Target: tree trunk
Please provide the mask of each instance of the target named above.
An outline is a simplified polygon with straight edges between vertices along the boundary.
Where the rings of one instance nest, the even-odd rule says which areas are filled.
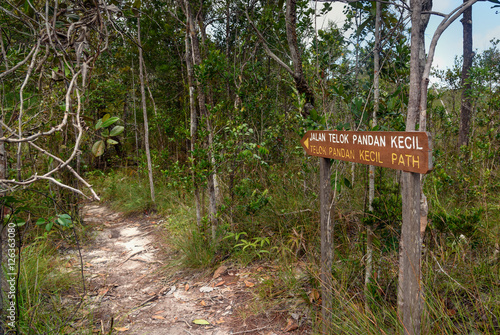
[[[189,30],[193,62],[195,66],[201,65],[202,61],[199,39],[196,33],[196,29],[193,14],[188,0],[184,0],[184,4],[183,8],[187,19],[187,23]],[[199,80],[196,80],[196,84],[198,96],[198,104],[200,111],[200,115],[206,118],[207,128],[209,135],[209,161],[214,165],[213,144],[213,138],[214,134],[209,114],[206,106],[207,100],[204,88]],[[217,220],[216,213],[217,209],[216,200],[216,185],[217,187],[216,179],[215,166],[212,166],[211,172],[208,177],[209,207],[209,219],[211,223],[213,240],[215,240],[215,235],[217,224]]]
[[[472,6],[464,11],[462,20],[461,20],[463,27],[463,52],[462,83],[461,114],[460,112],[459,146],[468,145],[469,141],[470,123],[472,111],[472,106],[470,94],[471,94],[471,85],[469,79],[469,73],[472,66],[473,58],[473,48],[472,25]],[[469,0],[463,0],[465,4]]]
[[[287,40],[294,69],[293,74],[296,88],[299,94],[305,94],[306,104],[302,112],[305,117],[307,117],[315,104],[314,95],[305,78],[302,67],[302,63],[300,51],[298,45],[296,28],[297,24],[297,0],[286,0],[287,7],[286,10],[286,30]]]
[[[412,335],[420,334],[421,322],[421,312],[422,300],[420,288],[420,265],[421,249],[420,226],[420,200],[421,188],[420,177],[418,173],[402,172],[402,227],[400,245],[399,275],[398,290],[398,312],[403,323],[404,333]],[[412,24],[411,31],[410,85],[406,131],[415,131],[417,121],[419,117],[420,93],[422,72],[420,66],[422,32],[422,17],[421,13],[424,0],[413,0],[411,4],[411,20]]]
[[[132,93],[133,105],[134,125],[135,144],[136,156],[138,160],[139,158],[139,139],[138,134],[137,115],[136,104],[135,85],[134,66],[132,60],[132,70],[131,68],[132,74]]]
[[[142,51],[141,37],[140,22],[140,16],[137,19],[138,34],[139,58],[139,62],[141,93],[142,107],[143,111],[144,123],[144,138],[145,150],[147,159],[149,180],[150,188],[151,199],[154,204],[155,202],[155,195],[153,177],[152,165],[150,152],[149,141],[149,130],[147,110],[146,101],[145,89],[144,76],[144,63]]]
[[[194,190],[194,196],[196,211],[197,226],[200,227],[202,218],[201,214],[200,193],[198,184],[196,178],[195,168],[196,164],[194,154],[197,137],[198,123],[198,118],[194,93],[195,89],[194,84],[194,71],[193,67],[191,46],[189,40],[189,25],[186,32],[185,48],[186,46],[186,63],[188,78],[189,99],[190,109],[190,146],[192,162],[192,178]]]
[[[377,114],[379,109],[380,87],[379,75],[380,67],[380,35],[381,13],[381,5],[378,1],[376,4],[375,33],[374,58],[374,107],[372,117],[372,127],[377,126]],[[373,233],[371,227],[366,227],[367,241],[367,252],[366,257],[365,280],[365,284],[364,288],[365,294],[365,309],[367,313],[370,311],[368,300],[369,296],[369,283],[371,279],[371,274],[373,270]],[[373,212],[373,205],[375,185],[375,166],[371,165],[369,167],[369,211]]]

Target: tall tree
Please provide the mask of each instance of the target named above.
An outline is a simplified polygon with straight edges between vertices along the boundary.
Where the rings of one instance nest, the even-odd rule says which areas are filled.
[[[214,241],[216,237],[217,217],[217,205],[216,186],[217,186],[214,162],[214,147],[213,145],[214,131],[209,113],[207,107],[208,102],[213,99],[208,99],[203,84],[199,78],[196,78],[196,85],[198,100],[198,107],[200,112],[200,116],[204,118],[207,126],[209,150],[208,159],[212,165],[208,175],[209,214],[209,219],[211,223],[212,238]],[[195,18],[190,2],[187,0],[183,0],[180,4],[186,18],[186,23],[189,34],[191,49],[191,56],[193,61],[193,65],[199,67],[202,63],[202,55],[199,36]],[[200,35],[204,37],[203,30],[201,29]]]
[[[400,248],[400,268],[398,288],[398,310],[401,315],[405,334],[419,334],[421,326],[422,299],[420,282],[421,278],[420,262],[421,252],[421,179],[419,174],[403,172],[402,177],[402,185],[403,219]],[[418,120],[420,131],[427,131],[427,93],[430,73],[436,46],[440,37],[450,24],[456,20],[464,11],[479,0],[470,0],[446,15],[439,13],[443,18],[433,35],[430,45],[427,58],[422,62],[424,58],[422,51],[422,41],[427,19],[424,14],[429,14],[432,7],[432,1],[426,0],[415,0],[410,3],[411,9],[411,51],[410,74],[410,87],[406,127],[406,131],[415,131]]]
[[[372,127],[377,126],[377,115],[379,110],[380,100],[380,36],[381,14],[381,5],[379,1],[376,4],[375,29],[375,39],[373,52],[374,66],[374,77],[373,81],[374,101],[374,106],[372,116]],[[366,258],[365,281],[365,309],[368,313],[369,309],[368,295],[369,289],[369,283],[371,279],[371,275],[373,268],[373,232],[371,227],[367,226],[367,251]],[[375,189],[375,166],[371,165],[369,167],[369,211],[373,213],[373,205]]]
[[[196,218],[198,227],[200,226],[202,217],[201,213],[200,192],[196,175],[195,167],[196,165],[194,153],[196,145],[198,128],[198,116],[195,99],[195,88],[194,84],[195,82],[190,37],[190,25],[186,25],[185,49],[185,53],[187,73],[189,96],[190,120],[190,139],[191,161],[192,167],[191,171],[194,190],[196,213]]]
[[[462,75],[461,79],[462,89],[460,120],[459,138],[458,142],[459,146],[468,145],[469,140],[470,122],[472,113],[471,90],[471,83],[469,79],[471,69],[473,61],[473,47],[472,24],[472,6],[464,11],[462,20],[461,20],[463,27],[463,56]],[[470,0],[463,0],[464,4]]]
[[[315,102],[314,94],[307,80],[303,71],[301,50],[300,50],[297,35],[297,0],[286,0],[286,31],[289,53],[290,51],[289,57],[292,61],[293,69],[288,66],[286,62],[276,55],[269,47],[265,38],[250,19],[248,12],[246,12],[249,21],[259,38],[267,54],[292,76],[298,93],[305,96],[305,104],[303,110],[301,110],[302,115],[305,117],[309,116],[311,110],[314,108]]]
[[[138,47],[139,51],[139,70],[140,86],[142,106],[144,123],[144,143],[146,156],[147,160],[149,181],[150,187],[150,193],[152,202],[155,203],[155,194],[153,176],[151,156],[150,152],[149,137],[149,127],[147,111],[146,98],[145,91],[144,66],[144,62],[142,46],[141,39],[141,27],[140,23],[141,19],[140,14],[137,18]]]

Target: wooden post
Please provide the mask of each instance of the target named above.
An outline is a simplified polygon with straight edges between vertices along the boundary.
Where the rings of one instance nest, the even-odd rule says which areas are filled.
[[[402,273],[402,282],[399,283],[401,289],[402,301],[402,319],[405,335],[419,335],[421,326],[422,299],[420,283],[421,275],[421,245],[420,222],[420,174],[411,172],[403,172],[402,176],[403,180],[402,187],[403,212],[402,217],[403,221],[402,225],[401,238],[400,265],[403,264]]]
[[[321,231],[321,271],[320,278],[322,302],[323,334],[327,334],[331,333],[331,322],[332,302],[333,298],[332,293],[332,278],[333,248],[333,221],[331,217],[331,190],[330,177],[331,159],[325,158],[320,158],[320,209]]]

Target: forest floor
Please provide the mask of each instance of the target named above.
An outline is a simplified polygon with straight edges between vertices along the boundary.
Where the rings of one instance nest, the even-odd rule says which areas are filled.
[[[126,217],[99,204],[85,205],[83,216],[85,224],[91,227],[92,237],[81,249],[87,291],[82,310],[88,315],[79,322],[92,322],[93,333],[108,334],[139,334],[144,335],[175,334],[196,335],[200,334],[217,335],[242,334],[279,335],[284,334],[310,334],[311,324],[304,312],[293,312],[284,305],[265,310],[251,312],[258,285],[273,272],[272,265],[260,264],[242,268],[226,264],[210,272],[194,272],[190,270],[169,270],[169,263],[174,262],[180,256],[167,247],[161,237],[166,229],[161,227],[162,218],[145,215]]]

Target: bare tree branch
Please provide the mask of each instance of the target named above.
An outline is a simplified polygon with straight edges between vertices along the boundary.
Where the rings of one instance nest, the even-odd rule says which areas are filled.
[[[427,107],[427,93],[431,68],[434,57],[436,47],[439,40],[442,34],[449,26],[452,23],[459,17],[462,15],[465,10],[480,0],[471,0],[466,3],[463,3],[447,15],[446,15],[438,26],[434,34],[430,44],[427,58],[423,73],[422,79],[421,90],[420,113],[419,121],[420,125],[420,130],[426,131]]]
[[[267,54],[274,60],[282,67],[293,76],[294,76],[294,71],[275,54],[271,51],[266,41],[251,19],[250,18],[248,12],[248,10],[245,10],[245,13],[249,22],[259,38]]]

